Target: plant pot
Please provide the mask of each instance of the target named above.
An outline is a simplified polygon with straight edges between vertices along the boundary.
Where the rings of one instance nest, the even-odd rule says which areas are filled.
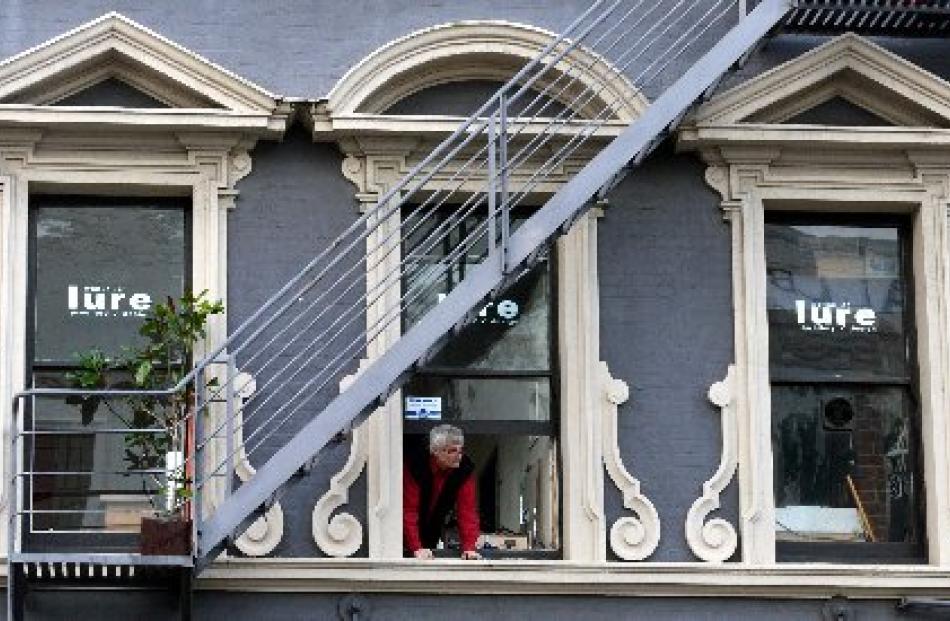
[[[142,555],[158,555],[191,556],[191,521],[179,515],[169,516],[147,516],[142,518],[139,550]]]

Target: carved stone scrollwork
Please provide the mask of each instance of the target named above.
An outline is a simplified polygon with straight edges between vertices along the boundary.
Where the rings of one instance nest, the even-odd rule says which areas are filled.
[[[610,478],[622,493],[624,507],[634,512],[636,516],[621,517],[611,525],[609,539],[611,548],[621,559],[634,561],[648,558],[655,550],[660,540],[660,520],[655,507],[640,490],[640,482],[625,469],[619,450],[617,428],[618,406],[629,399],[629,387],[625,382],[611,376],[605,362],[600,363],[603,392],[603,450],[605,467]]]
[[[249,154],[246,150],[241,149],[232,151],[229,164],[229,185],[234,186],[238,182],[250,174],[252,167],[252,160]]]
[[[706,521],[707,516],[713,511],[720,508],[720,495],[732,479],[737,467],[737,449],[738,437],[736,409],[735,365],[729,365],[726,377],[709,388],[708,397],[710,401],[721,409],[722,423],[722,451],[720,464],[715,474],[703,484],[703,495],[695,501],[688,512],[686,522],[686,536],[688,544],[695,555],[702,560],[709,562],[722,562],[730,558],[736,551],[738,540],[735,528],[724,519],[716,518]]]
[[[279,503],[276,503],[261,517],[256,520],[235,542],[235,546],[243,553],[249,556],[263,556],[273,551],[279,543],[282,537],[284,528],[282,508]],[[241,372],[237,375],[233,384],[238,387],[238,398],[246,400],[256,391],[256,382],[250,374]],[[235,472],[243,483],[253,477],[256,471],[241,448],[235,467]],[[243,447],[241,429],[239,425],[235,432],[235,442],[237,446]]]
[[[368,455],[367,446],[367,431],[364,425],[353,428],[350,454],[348,460],[340,471],[331,478],[329,489],[315,504],[312,514],[312,531],[314,539],[321,551],[330,556],[345,557],[355,554],[363,543],[363,526],[355,516],[347,512],[333,513],[349,501],[349,489],[359,477],[365,467]],[[340,383],[341,393],[356,379],[356,374],[345,377]],[[367,364],[363,361],[361,368]]]

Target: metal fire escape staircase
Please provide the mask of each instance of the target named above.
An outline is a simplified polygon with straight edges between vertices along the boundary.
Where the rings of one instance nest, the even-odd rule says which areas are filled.
[[[434,356],[447,338],[465,328],[488,300],[503,291],[538,260],[545,248],[621,180],[626,171],[640,163],[699,101],[778,24],[800,31],[837,26],[861,3],[880,12],[880,2],[807,2],[764,0],[740,20],[735,0],[598,0],[378,202],[333,241],[199,363],[178,386],[154,394],[163,398],[186,391],[195,397],[184,435],[189,439],[183,465],[192,497],[187,506],[194,523],[192,556],[148,558],[107,548],[36,547],[37,476],[78,475],[74,473],[36,473],[30,466],[39,436],[54,433],[28,414],[48,402],[92,392],[37,388],[17,394],[10,478],[9,576],[14,579],[42,571],[79,576],[118,566],[177,564],[202,569],[231,541],[275,504],[287,486],[306,474],[332,439],[380,406],[420,364]],[[538,194],[538,188],[580,149],[603,143],[615,136],[586,166],[516,228],[510,215]],[[654,100],[625,128],[617,112],[630,104],[616,93],[643,93]],[[947,11],[934,1],[918,15],[917,29],[944,28]],[[904,2],[894,4],[902,25],[912,27]],[[474,216],[480,224],[459,236],[457,224]],[[97,391],[94,396],[104,400],[123,398],[121,391]],[[448,276],[456,283],[446,296],[437,295]],[[11,612],[17,609],[18,588],[9,588]],[[478,263],[459,275],[459,262]],[[623,89],[608,64],[625,76]],[[680,76],[676,70],[699,56]]]
[[[600,59],[583,66],[570,65],[571,52],[582,44],[636,77],[630,81],[643,93],[681,56],[736,12],[731,1],[679,2],[671,12],[662,2],[598,2],[520,72],[360,220],[234,334],[229,350],[233,355],[261,337],[255,322],[293,314],[310,294],[324,301],[326,280],[334,291],[349,292],[360,280],[352,269],[369,271],[388,261],[395,267],[373,282],[317,335],[313,320],[302,320],[293,336],[336,355],[287,400],[274,391],[282,403],[276,410],[284,421],[293,415],[287,403],[305,402],[350,368],[365,346],[401,321],[409,307],[426,303],[435,285],[463,254],[483,258],[447,295],[366,366],[344,390],[313,416],[259,468],[255,476],[232,491],[198,527],[196,556],[201,564],[214,556],[228,539],[258,517],[338,433],[384,403],[418,365],[436,353],[446,337],[470,322],[489,298],[505,289],[536,262],[541,251],[615,184],[626,165],[640,162],[716,82],[783,18],[788,8],[787,0],[766,0],[721,39],[587,165],[517,229],[512,230],[510,214],[551,171],[606,127],[623,101],[610,101],[592,114],[577,113],[596,101],[606,87],[578,88],[583,72],[603,72]],[[454,240],[451,254],[434,263],[424,258],[450,235],[451,226],[437,225],[401,259],[400,241],[417,235],[435,209],[451,208],[450,223],[487,209],[487,219],[463,239]],[[331,345],[345,328],[334,324],[349,322],[369,306],[368,329],[342,341],[342,351]],[[544,149],[544,163],[530,175],[518,176],[518,170]],[[460,158],[464,163],[434,190],[432,180]],[[473,191],[464,186],[480,172],[487,177],[486,186]],[[330,274],[354,252],[361,256],[334,276]],[[567,103],[560,112],[544,115],[552,100]],[[205,477],[230,469],[226,461],[215,466]],[[324,309],[333,307],[344,295],[324,302]],[[247,444],[257,430],[244,433]],[[245,404],[243,427],[249,429]],[[233,449],[224,451],[226,459],[233,458]]]

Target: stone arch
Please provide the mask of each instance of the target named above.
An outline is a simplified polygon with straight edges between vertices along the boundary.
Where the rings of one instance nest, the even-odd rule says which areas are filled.
[[[363,59],[343,76],[329,93],[327,107],[332,117],[356,113],[379,114],[406,97],[431,87],[449,83],[476,80],[506,81],[539,54],[557,35],[536,27],[499,21],[462,21],[432,27],[417,31],[386,44]],[[572,67],[581,67],[576,90],[569,89],[555,100],[569,106],[576,93],[585,90],[598,93],[593,100],[576,110],[588,118],[609,103],[620,101],[611,120],[628,122],[640,115],[647,104],[645,97],[620,72],[601,57],[581,46],[570,51],[545,81],[538,82],[541,89]]]

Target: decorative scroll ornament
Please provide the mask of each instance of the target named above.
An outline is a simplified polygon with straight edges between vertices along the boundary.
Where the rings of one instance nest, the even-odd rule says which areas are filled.
[[[660,520],[655,507],[640,490],[640,481],[632,476],[623,465],[619,449],[617,429],[618,406],[629,399],[629,387],[625,382],[611,376],[606,363],[600,362],[603,393],[603,451],[606,470],[612,481],[622,493],[624,507],[633,511],[637,516],[623,516],[613,523],[610,529],[610,546],[614,553],[622,559],[631,561],[642,560],[648,557],[655,551],[660,539]]]
[[[726,377],[709,388],[708,397],[710,401],[721,409],[722,425],[722,453],[719,468],[711,478],[703,484],[703,495],[695,501],[688,512],[685,526],[687,542],[695,555],[702,560],[709,562],[722,562],[733,556],[739,543],[735,528],[724,519],[716,518],[705,521],[711,512],[720,508],[720,495],[732,479],[737,467],[737,442],[738,438],[735,383],[735,365],[729,365]]]
[[[330,556],[345,557],[355,554],[363,543],[363,528],[359,520],[350,513],[342,512],[334,515],[334,512],[349,501],[349,489],[361,474],[367,462],[367,430],[363,424],[352,429],[352,440],[349,458],[340,471],[331,478],[329,489],[315,504],[312,514],[312,531],[314,539],[321,551]],[[344,377],[340,383],[340,392],[344,390],[357,378],[355,374]]]
[[[284,522],[282,509],[279,503],[274,503],[272,507],[261,517],[251,524],[248,528],[235,542],[235,546],[243,553],[249,556],[263,556],[272,552],[279,543],[282,537],[284,528]],[[241,448],[235,468],[236,473],[243,483],[253,477],[256,471],[250,463],[244,451],[244,446],[240,424],[235,431],[235,444]],[[237,397],[243,401],[249,399],[256,390],[256,382],[252,376],[244,371],[236,375],[234,382],[237,387]]]

